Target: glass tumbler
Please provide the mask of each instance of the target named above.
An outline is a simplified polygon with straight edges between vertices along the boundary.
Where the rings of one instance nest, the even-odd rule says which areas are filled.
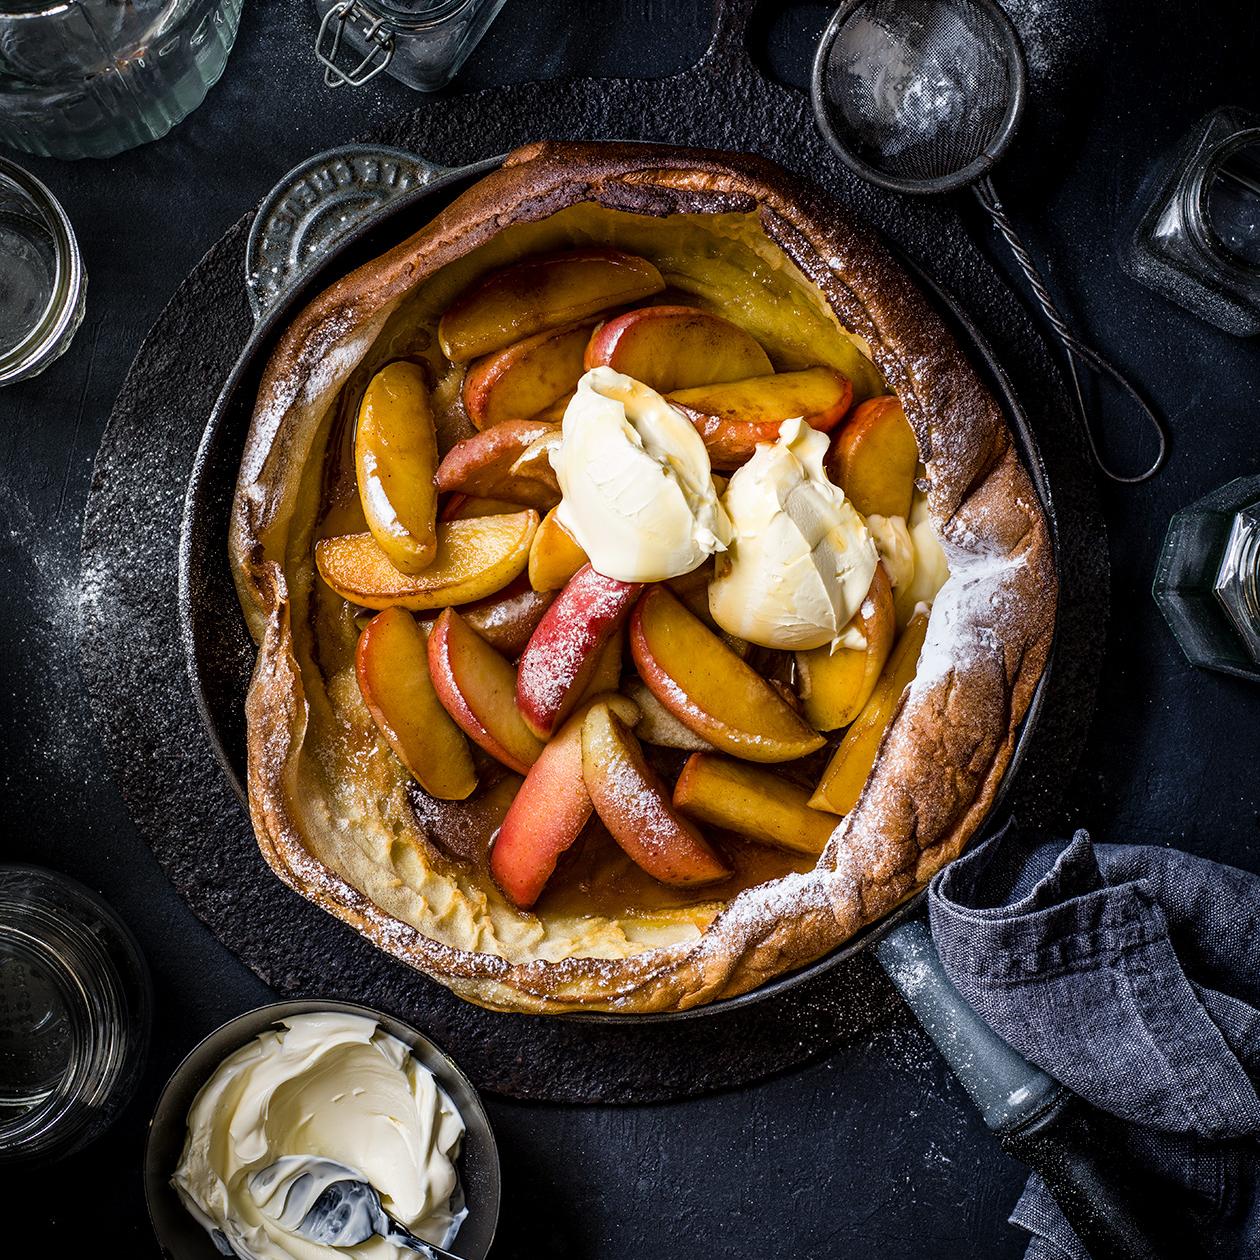
[[[0,385],[27,379],[44,370],[67,349],[85,314],[86,271],[70,221],[48,188],[22,168],[0,157]]]
[[[62,158],[107,157],[162,136],[197,107],[222,73],[236,34],[243,0],[0,0],[0,143],[35,154]]]
[[[133,938],[107,904],[77,882],[39,867],[0,865],[0,1160],[49,1160],[70,1154],[103,1132],[129,1099],[139,1078],[147,1050],[151,1006],[149,974]]]

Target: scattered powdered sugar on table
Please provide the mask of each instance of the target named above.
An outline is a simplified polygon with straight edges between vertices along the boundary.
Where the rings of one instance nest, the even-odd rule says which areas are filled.
[[[1027,66],[1034,90],[1057,88],[1064,77],[1100,35],[1100,17],[1095,5],[1077,0],[1001,0],[1002,6],[1018,30],[1023,44]]]

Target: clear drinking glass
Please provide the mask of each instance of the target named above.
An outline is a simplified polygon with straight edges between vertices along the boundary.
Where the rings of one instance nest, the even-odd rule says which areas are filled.
[[[86,274],[73,229],[66,214],[48,188],[22,168],[0,157],[0,386],[39,374],[67,349],[85,314]]]
[[[1170,163],[1157,196],[1147,210],[1123,259],[1128,272],[1141,282],[1230,334],[1242,337],[1260,335],[1260,115],[1228,106],[1212,112],[1185,138]]]
[[[0,1163],[10,1160],[49,1160],[72,1153],[100,1134],[116,1118],[136,1086],[147,1051],[151,1006],[149,974],[133,938],[107,904],[77,882],[40,867],[0,866]]]
[[[107,157],[162,136],[197,107],[222,73],[236,34],[243,0],[0,0],[0,143],[36,154],[63,158]]]
[[[1152,592],[1191,664],[1260,681],[1260,475],[1238,478],[1177,512],[1170,520]]]

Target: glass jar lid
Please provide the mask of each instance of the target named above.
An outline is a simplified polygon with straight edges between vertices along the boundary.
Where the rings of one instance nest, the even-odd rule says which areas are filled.
[[[44,184],[17,165],[0,156],[0,386],[36,375],[66,350],[84,315],[86,274],[74,232],[65,211]]]

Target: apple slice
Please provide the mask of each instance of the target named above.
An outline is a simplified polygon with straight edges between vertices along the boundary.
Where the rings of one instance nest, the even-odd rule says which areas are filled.
[[[848,729],[832,757],[809,804],[814,808],[844,815],[854,807],[873,766],[883,736],[901,700],[904,691],[914,677],[926,632],[928,617],[917,613],[902,633],[886,662],[876,687],[859,716]]]
[[[400,762],[430,795],[445,800],[464,800],[477,788],[477,777],[466,738],[441,705],[432,682],[427,657],[426,632],[405,609],[394,607],[379,613],[360,634],[356,650],[356,672],[362,696],[376,724]]]
[[[859,406],[836,436],[828,454],[827,469],[833,481],[840,486],[858,511],[865,516],[875,515],[908,517],[910,510],[919,455],[916,439],[898,399],[890,394],[867,400]]]
[[[644,743],[691,752],[712,751],[712,745],[684,725],[666,709],[641,680],[636,677],[628,680],[624,687],[625,694],[636,704],[640,712],[640,716],[635,726],[635,733]]]
[[[439,345],[448,359],[459,362],[493,353],[544,330],[584,320],[609,309],[651,296],[666,287],[658,269],[644,258],[607,248],[592,247],[530,258],[485,276],[457,299],[442,316],[438,328]]]
[[[540,737],[546,739],[577,703],[599,664],[601,650],[625,620],[641,589],[641,584],[627,583],[604,577],[587,564],[568,582],[546,612],[518,661],[517,703],[526,724]]]
[[[744,759],[761,762],[782,762],[805,756],[821,747],[824,741],[769,682],[759,675],[662,585],[652,586],[637,604],[631,617],[629,638],[634,662],[643,681],[665,708],[690,729],[718,749]]]
[[[583,777],[596,813],[620,846],[632,860],[656,880],[673,885],[695,885],[725,878],[730,872],[699,832],[672,807],[667,788],[647,763],[637,739],[607,703],[594,703],[585,718],[582,730]]]
[[[849,410],[853,392],[852,385],[842,374],[826,366],[680,390],[670,394],[668,400],[687,415],[705,442],[713,467],[736,469],[751,457],[758,443],[774,443],[784,420],[800,417],[817,430],[831,431]]]
[[[538,515],[533,509],[507,515],[443,522],[437,526],[437,555],[424,571],[410,576],[394,567],[370,533],[320,539],[315,546],[316,565],[325,582],[344,599],[364,607],[382,609],[396,605],[419,612],[478,600],[503,588],[525,569],[533,537],[538,524]]]
[[[439,519],[443,521],[472,519],[478,517],[511,514],[527,509],[524,504],[500,499],[468,495],[456,492],[449,496],[439,515]]]
[[[478,429],[484,430],[508,420],[531,418],[573,392],[583,372],[584,351],[594,325],[589,321],[582,321],[539,333],[478,359],[470,365],[463,383],[463,400],[468,417]]]
[[[553,507],[543,519],[531,545],[528,569],[530,582],[536,591],[545,591],[560,589],[589,561],[584,550],[572,535],[559,521]]]
[[[560,448],[563,439],[560,427],[551,427],[548,432],[536,438],[511,465],[510,476],[513,485],[519,485],[522,479],[540,483],[544,493],[559,500],[561,492],[557,474],[551,460],[552,454]]]
[[[536,420],[557,425],[562,424],[568,405],[573,399],[575,390],[561,397],[529,418]]]
[[[619,626],[599,650],[598,656],[581,696],[579,704],[594,696],[602,693],[619,691],[623,667],[625,635]]]
[[[808,790],[785,779],[782,775],[714,754],[696,753],[689,758],[674,788],[673,805],[696,820],[746,836],[756,842],[818,857],[838,823],[834,815],[810,808]]]
[[[510,659],[515,659],[523,649],[554,597],[554,593],[534,591],[525,575],[521,575],[499,592],[461,608],[460,613],[472,628],[498,651]]]
[[[438,461],[437,440],[424,370],[415,363],[399,361],[387,365],[370,380],[361,402],[355,432],[354,455],[359,496],[369,530],[393,565],[404,573],[417,574],[433,562],[437,548],[435,524],[438,493],[434,479]]]
[[[763,348],[749,333],[720,316],[687,306],[658,306],[635,309],[611,319],[596,329],[585,352],[586,369],[606,365],[630,376],[661,393],[769,374],[774,370]]]
[[[435,476],[437,487],[442,492],[457,492],[472,496],[506,499],[545,511],[558,501],[559,493],[541,485],[536,479],[514,477],[512,470],[516,462],[538,439],[556,431],[553,426],[534,421],[507,421],[456,443],[441,461]]]
[[[516,679],[514,668],[492,646],[479,636],[454,609],[448,608],[438,617],[428,638],[428,661],[433,684],[442,706],[469,737],[503,765],[521,774],[526,774],[541,752],[544,744],[526,727],[514,702]]]
[[[489,869],[501,889],[518,908],[527,909],[537,901],[560,856],[574,844],[594,810],[583,776],[582,731],[586,716],[596,699],[581,704],[547,745],[524,779],[492,843]],[[632,724],[637,718],[637,707],[621,696],[602,697],[621,720]]]
[[[806,718],[819,731],[830,731],[848,725],[855,720],[872,694],[891,649],[896,632],[896,617],[892,589],[884,566],[881,562],[876,567],[870,588],[851,624],[861,632],[867,642],[864,648],[839,647],[833,653],[829,645],[796,653],[799,690]]]

